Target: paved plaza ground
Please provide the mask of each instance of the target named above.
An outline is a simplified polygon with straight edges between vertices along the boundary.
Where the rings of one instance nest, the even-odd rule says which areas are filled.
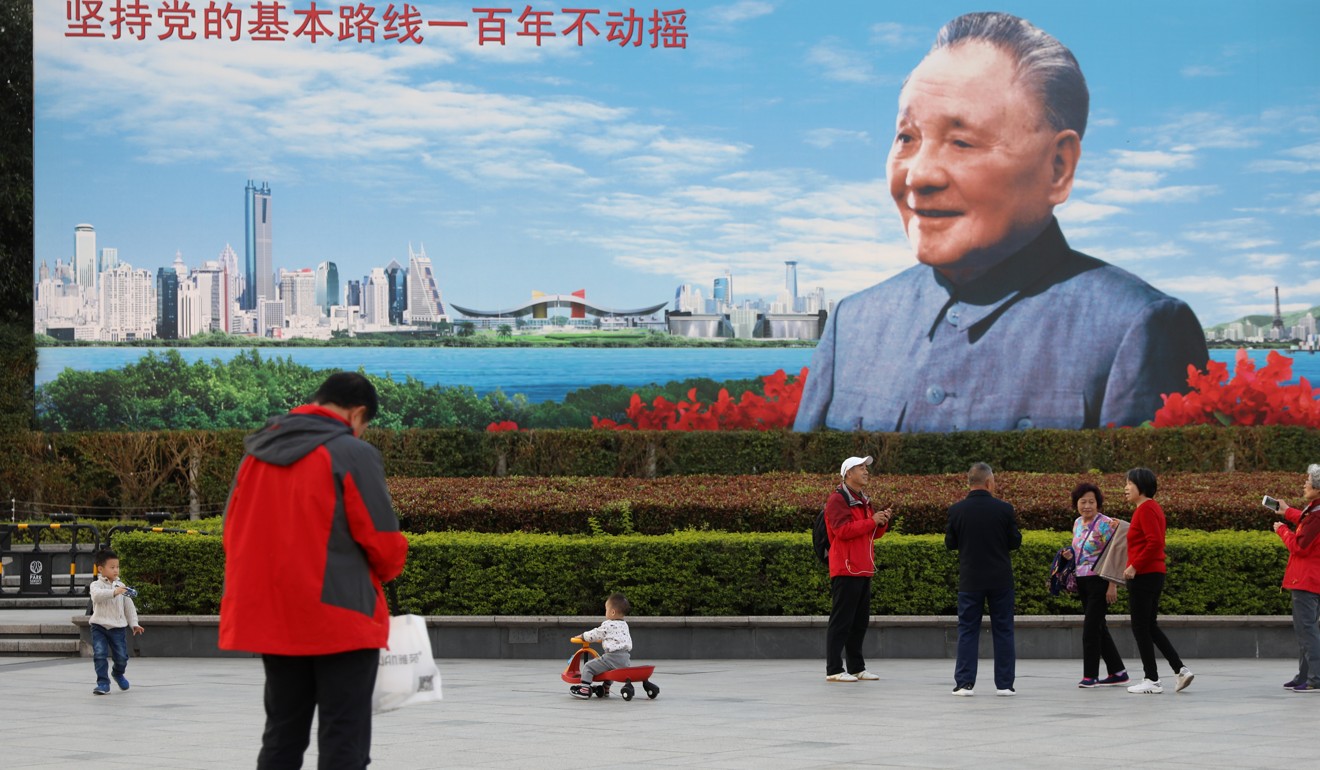
[[[1291,660],[1191,660],[1197,679],[1184,693],[1137,697],[1120,688],[1076,689],[1080,661],[1020,660],[1016,698],[995,697],[988,659],[981,662],[982,683],[973,699],[951,697],[952,660],[872,660],[879,683],[826,684],[821,661],[656,661],[660,698],[573,700],[559,677],[562,661],[440,660],[445,700],[381,715],[375,721],[372,767],[384,770],[434,768],[563,768],[641,766],[707,768],[919,767],[924,768],[1264,768],[1305,766],[1316,756],[1312,724],[1320,697],[1286,692],[1280,685],[1294,673]],[[133,688],[94,698],[91,659],[0,657],[3,737],[0,758],[2,768],[194,769],[254,767],[262,724],[262,667],[257,659],[133,658],[127,671]],[[305,767],[315,768],[314,744]]]

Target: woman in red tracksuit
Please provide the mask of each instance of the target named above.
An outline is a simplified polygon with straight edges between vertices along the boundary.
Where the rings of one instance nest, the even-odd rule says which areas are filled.
[[[866,670],[862,647],[869,621],[871,579],[875,571],[873,543],[886,533],[892,510],[875,511],[862,490],[869,481],[869,467],[873,457],[849,457],[841,466],[842,482],[826,501],[825,518],[830,544],[829,557],[832,609],[827,632],[827,682],[873,681],[880,678]],[[848,660],[845,671],[844,654]]]
[[[1320,465],[1312,464],[1307,469],[1304,490],[1305,507],[1301,510],[1289,507],[1283,514],[1287,522],[1296,526],[1295,532],[1283,522],[1275,522],[1274,529],[1290,552],[1282,586],[1292,594],[1292,612],[1295,635],[1299,645],[1299,666],[1297,675],[1283,686],[1295,692],[1308,693],[1320,692],[1320,536]]]
[[[1128,564],[1124,573],[1128,588],[1132,630],[1144,667],[1144,681],[1127,689],[1133,694],[1158,694],[1163,692],[1155,656],[1155,646],[1159,649],[1176,673],[1176,691],[1182,691],[1195,677],[1184,664],[1172,644],[1159,627],[1157,620],[1159,603],[1166,577],[1165,550],[1166,521],[1161,507],[1153,499],[1157,490],[1157,481],[1154,473],[1145,467],[1128,470],[1125,494],[1127,501],[1136,505],[1128,532]]]

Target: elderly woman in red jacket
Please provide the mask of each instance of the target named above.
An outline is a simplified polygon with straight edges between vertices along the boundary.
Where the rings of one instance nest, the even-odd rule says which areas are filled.
[[[1303,510],[1289,507],[1282,514],[1288,523],[1275,522],[1274,529],[1290,552],[1282,586],[1292,594],[1292,610],[1294,630],[1299,647],[1299,666],[1297,675],[1283,686],[1295,692],[1308,693],[1320,692],[1320,514],[1320,465],[1312,464],[1307,468],[1303,494],[1305,502]],[[1295,531],[1287,525],[1295,525]]]

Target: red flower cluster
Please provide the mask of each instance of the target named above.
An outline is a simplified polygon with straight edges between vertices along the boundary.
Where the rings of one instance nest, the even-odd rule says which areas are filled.
[[[1266,366],[1258,371],[1245,350],[1239,348],[1236,358],[1234,376],[1230,382],[1227,363],[1209,361],[1205,373],[1188,366],[1188,384],[1191,389],[1186,395],[1174,393],[1164,396],[1164,405],[1157,411],[1152,422],[1153,427],[1174,427],[1202,424],[1243,425],[1290,425],[1320,428],[1320,393],[1304,377],[1296,384],[1287,386],[1280,384],[1292,378],[1292,359],[1273,351],[1268,353]]]
[[[644,405],[639,395],[634,394],[626,411],[628,419],[621,423],[593,416],[592,427],[596,429],[625,430],[765,430],[790,428],[795,418],[808,371],[805,367],[792,380],[782,369],[762,378],[765,396],[747,391],[735,402],[726,389],[721,389],[714,403],[706,404],[697,399],[695,389],[689,391],[686,399],[674,403],[658,396],[650,406]]]
[[[488,432],[496,432],[517,431],[521,429],[515,421],[506,420],[504,421],[490,423],[485,430]]]

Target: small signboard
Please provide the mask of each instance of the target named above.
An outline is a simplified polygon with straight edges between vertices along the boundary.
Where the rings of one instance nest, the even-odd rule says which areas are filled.
[[[33,552],[20,554],[19,558],[21,575],[20,594],[50,594],[52,590],[51,582],[52,572],[52,553]]]

